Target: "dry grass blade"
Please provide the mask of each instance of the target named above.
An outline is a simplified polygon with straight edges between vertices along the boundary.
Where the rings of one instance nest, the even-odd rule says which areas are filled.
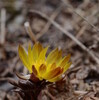
[[[55,100],[57,99],[48,92],[49,91],[44,90],[43,92],[51,98],[51,100]]]
[[[31,27],[30,26],[29,22],[25,22],[24,25],[28,34],[29,35],[31,39],[34,44],[36,43],[36,38],[33,32],[32,31]]]
[[[85,21],[92,27],[94,28],[96,32],[99,32],[99,29],[88,21],[87,19],[82,16],[77,12],[75,11],[73,7],[64,0],[62,0],[63,4],[65,4],[68,8],[72,9],[73,12],[79,16]]]
[[[36,36],[38,40],[42,35],[44,35],[46,33],[49,28],[51,24],[51,22],[49,20],[47,23],[40,33]],[[61,6],[60,6],[54,11],[50,17],[53,21],[54,20],[60,12],[62,10],[63,6],[62,4]]]
[[[29,80],[30,79],[30,75],[25,75],[19,74],[17,71],[16,73],[17,77],[24,80]]]
[[[91,51],[83,44],[77,39],[74,37],[76,36],[74,36],[69,32],[63,28],[57,23],[53,20],[51,19],[45,14],[36,10],[33,10],[30,12],[35,13],[49,21],[58,29],[63,33],[69,37],[71,39],[85,51],[95,60],[98,65],[99,63],[99,59],[94,55],[92,51]]]
[[[1,9],[1,30],[0,39],[0,43],[2,46],[5,42],[5,38],[6,32],[5,31],[6,29],[5,28],[6,16],[6,11],[3,7],[3,9]]]
[[[84,34],[87,27],[87,25],[84,25],[80,30],[76,36],[75,37],[76,39],[80,39],[78,38],[80,37]],[[71,48],[73,44],[75,44],[72,40],[69,44],[68,48]]]

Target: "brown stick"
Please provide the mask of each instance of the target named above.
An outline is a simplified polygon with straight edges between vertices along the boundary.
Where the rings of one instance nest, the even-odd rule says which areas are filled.
[[[31,39],[34,44],[36,43],[36,37],[34,33],[33,33],[31,28],[29,22],[25,22],[24,25],[28,34],[29,35]]]
[[[5,42],[5,37],[6,33],[5,29],[6,31],[5,27],[6,17],[6,11],[3,7],[3,9],[1,9],[1,30],[0,39],[0,43],[2,46]]]

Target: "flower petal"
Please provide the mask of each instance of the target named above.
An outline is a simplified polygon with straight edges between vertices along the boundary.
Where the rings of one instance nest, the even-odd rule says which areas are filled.
[[[61,67],[58,67],[50,71],[44,75],[44,78],[48,80],[53,78],[57,76],[58,75],[63,72],[63,68],[62,70]]]
[[[55,62],[56,62],[57,67],[59,63],[62,58],[62,51],[61,49],[58,53],[58,55]]]
[[[59,50],[58,52],[58,48],[56,49],[54,49],[48,56],[46,60],[47,63],[50,64],[48,63],[52,64],[55,60],[57,58]]]
[[[33,47],[32,52],[34,61],[36,61],[38,59],[39,55],[43,48],[41,44],[40,43],[36,43]]]
[[[18,50],[19,56],[24,65],[25,65],[30,72],[32,72],[32,70],[30,66],[29,59],[28,61],[28,56],[24,49],[21,45],[19,45]]]
[[[42,45],[40,45],[42,44],[38,42],[38,56],[43,49]]]
[[[46,71],[46,65],[42,64],[39,68],[39,72],[42,76]]]
[[[62,67],[60,73],[53,78],[48,80],[50,82],[55,82],[61,79],[63,77],[61,76],[64,72],[63,73],[64,69]]]
[[[49,66],[47,66],[47,71],[52,70],[56,68],[56,63],[54,63]]]
[[[32,70],[35,76],[39,75],[38,74],[38,73],[34,65],[32,65]]]
[[[51,70],[56,68],[56,63],[53,63],[51,66]]]
[[[53,78],[47,81],[51,82],[55,82],[58,81],[63,77],[57,76]]]
[[[70,59],[70,55],[71,57],[70,53],[69,55],[65,56],[62,61],[60,65],[58,66],[64,67],[66,64]]]
[[[31,66],[32,66],[34,62],[32,52],[31,48],[31,44],[29,42],[28,51],[28,58]]]
[[[46,53],[48,49],[48,45],[47,47],[43,49],[40,53],[38,60],[39,63],[40,60],[45,61]]]
[[[64,67],[64,69],[63,73],[67,71],[66,70],[70,67],[72,63],[71,62],[67,63]]]

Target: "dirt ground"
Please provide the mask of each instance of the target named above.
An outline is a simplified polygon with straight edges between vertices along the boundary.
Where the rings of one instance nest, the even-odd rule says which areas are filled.
[[[46,88],[45,89],[42,93],[42,100],[99,100],[99,27],[99,1],[97,0],[0,0],[0,55],[0,100],[22,100],[22,98],[15,92],[12,90],[16,88],[7,81],[10,79],[19,80],[16,76],[15,72],[23,73],[26,74],[27,72],[19,58],[18,51],[18,45],[21,44],[25,47],[27,48],[29,42],[33,43],[33,37],[32,39],[29,33],[28,35],[26,28],[24,27],[24,23],[28,21],[29,22],[31,27],[34,34],[34,39],[42,43],[43,47],[44,46],[50,45],[48,52],[49,52],[55,48],[58,47],[63,50],[63,56],[68,54],[70,53],[71,54],[71,58],[72,64],[67,73],[69,84],[68,82],[64,83],[61,90],[57,88],[53,90],[54,89],[50,89]],[[68,91],[64,90],[68,87]]]

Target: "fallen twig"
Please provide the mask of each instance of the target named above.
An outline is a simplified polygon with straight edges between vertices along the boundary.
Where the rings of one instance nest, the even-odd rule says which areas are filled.
[[[5,42],[5,38],[6,32],[5,31],[6,29],[5,28],[6,16],[6,11],[3,7],[3,9],[1,9],[1,30],[0,39],[0,43],[2,46]]]
[[[33,43],[35,44],[36,40],[35,34],[33,33],[31,28],[29,22],[25,22],[24,25],[28,34],[30,37]]]
[[[74,91],[75,96],[76,95],[78,95],[82,94],[82,95],[87,93],[87,91]]]

